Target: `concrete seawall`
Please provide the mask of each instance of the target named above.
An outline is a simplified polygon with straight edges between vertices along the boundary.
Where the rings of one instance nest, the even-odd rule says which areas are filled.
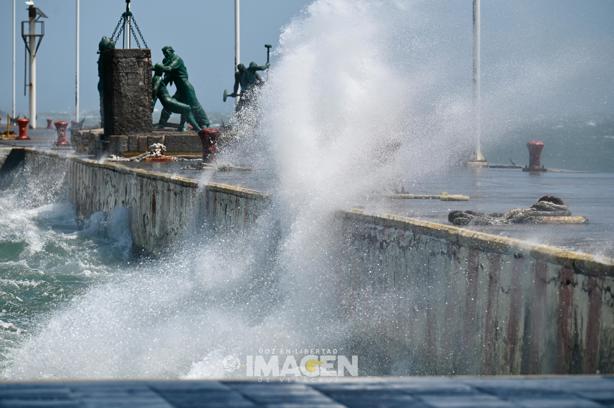
[[[443,374],[508,374],[581,373],[614,372],[614,265],[611,260],[601,260],[589,255],[424,221],[391,215],[372,215],[357,210],[341,213],[345,258],[351,261],[341,280],[341,286],[349,289],[340,292],[348,315],[369,318],[353,320],[370,323],[356,329],[365,335],[377,328],[396,349],[390,352],[394,355],[408,353],[418,373]]]
[[[412,363],[412,372],[424,374],[614,373],[614,261],[512,239],[404,217],[367,214],[354,210],[339,212],[340,241],[343,248],[344,266],[335,278],[342,313],[356,321],[356,338],[380,335],[388,356],[401,356]],[[62,165],[66,170],[67,190],[80,218],[99,211],[108,212],[121,207],[129,209],[131,229],[135,245],[154,253],[169,247],[195,222],[204,223],[207,230],[248,228],[268,204],[269,198],[262,193],[233,186],[214,184],[201,186],[193,179],[128,167],[120,163],[106,163],[25,149],[22,160],[37,168]]]
[[[251,224],[268,198],[260,193],[234,186],[219,184],[209,184],[201,188],[195,180],[183,177],[150,172],[142,169],[133,169],[116,163],[100,163],[92,160],[72,159],[68,170],[70,200],[75,205],[78,217],[86,217],[97,211],[109,212],[115,208],[121,207],[129,210],[133,240],[137,246],[154,253],[168,247],[191,226],[206,223],[209,228],[242,228]]]
[[[130,228],[135,246],[151,253],[157,253],[169,247],[192,226],[204,224],[212,231],[222,228],[243,228],[252,224],[261,210],[268,202],[268,197],[259,192],[235,186],[213,183],[202,186],[194,179],[129,167],[121,163],[105,162],[26,149],[14,149],[11,155],[18,157],[10,161],[22,160],[31,168],[31,172],[54,172],[65,175],[69,201],[74,204],[78,218],[86,218],[97,212],[109,213],[116,208],[125,208],[129,211]]]

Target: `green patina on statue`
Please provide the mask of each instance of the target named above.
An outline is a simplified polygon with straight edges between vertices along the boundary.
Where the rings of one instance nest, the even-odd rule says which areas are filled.
[[[258,71],[266,71],[270,66],[269,62],[263,66],[258,65],[254,62],[251,62],[247,68],[242,64],[237,64],[237,71],[235,74],[235,80],[233,89],[233,93],[227,96],[234,97],[241,97],[236,107],[237,111],[249,104],[251,100],[253,100],[256,87],[262,85],[264,82],[258,73]],[[240,87],[241,91],[239,94],[239,88]]]
[[[152,96],[153,100],[152,107],[155,106],[157,100],[159,99],[165,111],[173,113],[181,114],[184,119],[192,126],[195,131],[199,132],[201,127],[196,120],[192,111],[192,107],[189,105],[181,102],[171,96],[163,79],[164,70],[163,65],[157,64],[153,67],[154,75],[152,81]]]
[[[188,74],[187,69],[182,59],[175,53],[173,47],[167,46],[162,48],[164,59],[159,66],[164,74],[161,85],[165,87],[170,84],[174,84],[177,89],[176,94],[166,102],[174,101],[187,105],[191,108],[192,117],[198,125],[198,128],[209,127],[210,123],[206,114],[199,102],[194,89],[188,78]],[[166,126],[169,118],[173,112],[165,106],[163,101],[163,108],[158,126],[162,128]],[[186,120],[190,123],[190,118],[183,113],[179,129],[184,131],[184,125]],[[168,107],[173,106],[178,109],[178,105],[170,103]]]
[[[99,79],[97,87],[99,93],[100,101],[100,109],[101,123],[101,127],[104,127],[104,104],[103,100],[104,94],[104,73],[102,61],[102,55],[105,51],[115,49],[115,43],[109,38],[105,36],[100,40],[98,48],[98,54],[100,54],[98,61],[98,71]]]

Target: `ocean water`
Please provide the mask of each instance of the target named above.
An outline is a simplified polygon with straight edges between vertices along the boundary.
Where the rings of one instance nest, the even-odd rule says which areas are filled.
[[[0,259],[0,368],[6,361],[7,355],[35,330],[38,324],[52,312],[86,291],[92,284],[107,280],[118,265],[129,265],[132,248],[124,217],[120,211],[109,217],[96,214],[84,224],[77,225],[74,208],[65,200],[64,174],[34,172],[27,166],[9,175],[4,175],[0,182]]]
[[[189,378],[242,375],[223,364],[265,348],[334,348],[344,355],[357,340],[351,337],[353,327],[369,324],[372,337],[358,339],[366,360],[383,361],[389,338],[378,330],[377,322],[341,319],[337,314],[338,302],[335,296],[334,271],[343,266],[333,222],[335,211],[357,205],[369,193],[402,182],[409,186],[427,185],[434,175],[457,164],[473,146],[470,64],[465,44],[437,31],[444,22],[432,9],[434,1],[316,0],[281,32],[278,59],[256,104],[238,131],[239,143],[221,156],[225,160],[267,169],[263,174],[270,175],[273,206],[249,231],[210,236],[198,230],[159,259],[145,259],[132,254],[125,212],[120,209],[109,215],[95,214],[81,226],[74,221],[74,211],[65,201],[61,171],[32,173],[27,167],[3,182],[0,201],[2,245],[0,252],[2,354],[0,376],[7,379],[72,378]],[[361,374],[402,374],[411,372],[410,362],[399,359],[397,367],[366,365]],[[489,127],[491,145],[500,142],[508,128]],[[373,310],[385,310],[379,299],[373,299]],[[527,100],[537,95],[523,93]]]

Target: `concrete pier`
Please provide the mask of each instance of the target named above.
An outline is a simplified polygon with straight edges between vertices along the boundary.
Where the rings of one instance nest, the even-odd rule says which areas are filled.
[[[395,215],[372,214],[359,210],[338,211],[336,222],[344,259],[339,270],[330,271],[339,299],[339,314],[361,323],[353,328],[358,339],[377,333],[389,356],[404,355],[412,362],[415,374],[589,374],[614,372],[614,260],[466,229]],[[248,229],[269,204],[267,194],[235,186],[211,183],[201,185],[192,178],[136,168],[122,163],[111,163],[28,149],[13,149],[14,159],[45,172],[54,166],[63,166],[70,198],[82,218],[99,211],[109,212],[116,208],[128,208],[134,244],[154,254],[175,243],[190,225],[205,224],[205,233],[215,233],[219,228]]]
[[[344,258],[350,260],[350,265],[339,280],[340,292],[348,316],[370,316],[357,331],[366,336],[376,327],[387,334],[389,343],[398,349],[392,355],[408,350],[420,374],[522,374],[614,372],[614,305],[611,289],[614,285],[614,262],[590,255],[430,222],[392,215],[376,215],[354,210],[341,213],[342,235],[346,242]],[[373,298],[386,300],[381,310],[372,310]]]

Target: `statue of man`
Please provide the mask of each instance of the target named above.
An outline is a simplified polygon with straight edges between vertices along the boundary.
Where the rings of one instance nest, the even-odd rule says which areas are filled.
[[[257,65],[255,62],[251,62],[247,69],[244,64],[237,64],[237,71],[235,74],[235,81],[233,89],[233,93],[228,96],[236,97],[241,96],[237,107],[237,111],[249,104],[251,99],[253,99],[253,94],[255,87],[262,85],[264,82],[257,71],[263,71],[269,69],[269,64],[262,66]],[[241,88],[241,92],[239,95],[239,86]]]
[[[104,99],[103,101],[104,93],[104,76],[102,60],[102,55],[104,51],[114,49],[116,44],[109,38],[104,36],[99,43],[99,47],[98,54],[100,55],[98,61],[98,71],[99,79],[97,87],[99,93],[100,103],[100,107],[101,127],[104,127]]]
[[[187,104],[180,102],[176,98],[171,97],[163,78],[164,69],[162,65],[156,64],[153,69],[154,71],[154,76],[152,80],[152,98],[153,102],[152,107],[155,106],[157,100],[159,99],[164,109],[168,112],[181,114],[193,128],[197,133],[202,129],[194,117],[191,106]]]
[[[183,61],[175,52],[173,48],[169,46],[164,46],[162,50],[164,57],[161,66],[164,73],[164,85],[175,84],[177,90],[173,98],[182,103],[189,105],[196,120],[200,127],[209,127],[210,123],[206,114],[199,102],[194,89],[188,78],[188,74],[187,69]],[[164,127],[172,113],[165,108],[162,112],[160,118],[159,127]],[[186,119],[184,114],[179,128],[182,129]]]

